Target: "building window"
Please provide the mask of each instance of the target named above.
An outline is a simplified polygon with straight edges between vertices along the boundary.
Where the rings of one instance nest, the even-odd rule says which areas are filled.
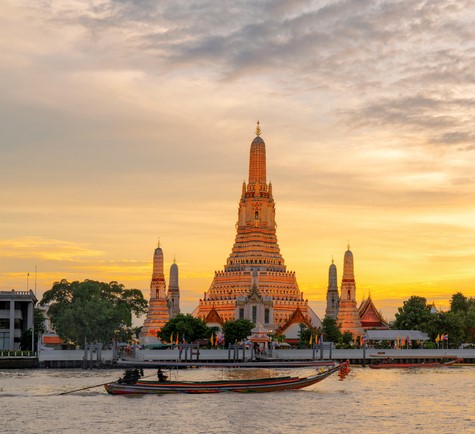
[[[239,311],[239,319],[244,319],[244,308],[240,308]]]
[[[257,306],[252,306],[252,321],[255,325],[257,322]]]
[[[269,319],[269,310],[267,307],[264,312],[265,314],[264,322],[267,324],[270,322]]]

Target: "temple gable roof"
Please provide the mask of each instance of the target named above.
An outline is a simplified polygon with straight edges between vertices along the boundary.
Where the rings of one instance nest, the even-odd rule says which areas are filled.
[[[314,328],[308,318],[304,316],[303,312],[301,311],[299,307],[296,307],[296,308],[289,318],[276,332],[276,336],[278,336],[284,334],[285,330],[291,326],[293,324],[297,324],[304,323],[308,328],[313,329],[315,329]]]
[[[213,306],[206,317],[204,321],[206,323],[217,323],[221,325],[225,324],[224,323],[224,322],[216,309],[214,305]]]
[[[360,317],[363,328],[367,329],[370,328],[389,329],[387,321],[383,318],[381,314],[377,309],[370,295],[367,299],[362,302],[358,309],[358,313]]]

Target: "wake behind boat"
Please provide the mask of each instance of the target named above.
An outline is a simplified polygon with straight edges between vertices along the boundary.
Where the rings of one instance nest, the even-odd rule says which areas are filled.
[[[128,370],[124,376],[116,382],[109,383],[104,385],[107,392],[114,395],[135,394],[157,394],[180,393],[206,393],[237,392],[244,393],[249,392],[256,393],[298,389],[310,386],[319,382],[342,369],[347,369],[348,361],[337,366],[318,372],[314,375],[306,377],[292,377],[292,376],[243,380],[201,381],[202,382],[182,381],[151,381],[140,379],[140,374],[134,370]]]

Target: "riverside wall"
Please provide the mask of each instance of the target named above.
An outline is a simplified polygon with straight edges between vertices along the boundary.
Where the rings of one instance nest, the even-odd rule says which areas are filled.
[[[365,354],[363,349],[324,349],[322,354],[319,349],[296,349],[274,350],[270,353],[255,355],[248,349],[235,354],[225,349],[199,349],[199,355],[196,350],[185,352],[177,348],[162,350],[140,350],[127,354],[121,354],[115,357],[111,350],[100,351],[100,355],[91,354],[86,360],[84,350],[59,350],[41,351],[37,358],[5,357],[0,358],[0,369],[23,368],[120,368],[136,364],[150,366],[154,364],[176,364],[183,362],[190,364],[194,361],[204,363],[220,363],[239,362],[243,364],[250,362],[273,362],[278,363],[328,360],[341,361],[349,360],[353,364],[367,364],[379,358],[390,358],[402,362],[425,362],[442,361],[455,357],[464,359],[463,364],[475,364],[475,349],[443,349],[436,350],[418,349],[388,350],[366,349]]]

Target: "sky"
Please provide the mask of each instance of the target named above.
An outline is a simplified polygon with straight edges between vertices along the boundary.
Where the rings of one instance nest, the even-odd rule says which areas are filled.
[[[459,292],[475,297],[475,3],[471,0],[248,1],[66,0],[1,0],[0,13],[0,290],[36,288],[38,298],[59,279],[116,281],[149,294],[153,252],[159,237],[167,271],[175,258],[179,267],[182,311],[191,312],[210,285],[215,271],[222,269],[233,246],[242,181],[247,180],[249,149],[259,119],[267,151],[267,179],[272,181],[280,248],[289,271],[295,271],[300,288],[317,314],[323,318],[329,267],[334,258],[340,280],[348,242],[354,255],[358,302],[370,295],[388,321],[410,295],[424,296],[438,308],[447,309],[452,294]]]

